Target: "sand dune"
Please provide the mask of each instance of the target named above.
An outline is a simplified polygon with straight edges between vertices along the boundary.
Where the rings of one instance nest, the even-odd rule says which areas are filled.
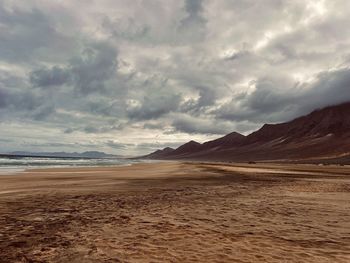
[[[128,167],[108,168],[53,169],[30,171],[21,174],[0,177],[0,262],[350,262],[350,169],[346,167],[329,167],[280,165],[233,165],[198,163],[174,163],[140,164]]]

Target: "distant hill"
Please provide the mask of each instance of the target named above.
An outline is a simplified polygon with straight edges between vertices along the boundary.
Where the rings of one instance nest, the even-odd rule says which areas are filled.
[[[252,133],[247,136],[234,132],[218,139],[201,144],[193,141],[191,141],[173,150],[159,151],[155,156],[154,153],[143,157],[153,159],[182,159],[205,160],[228,161],[261,161],[290,160],[303,160],[307,161],[318,160],[335,160],[339,159],[346,160],[350,160],[350,102],[316,110],[305,116],[300,117],[288,122],[277,124],[265,124],[258,130]]]
[[[75,152],[71,153],[65,152],[33,152],[19,151],[8,153],[10,155],[24,156],[41,157],[56,157],[77,158],[113,158],[120,157],[120,156],[109,154],[103,153],[105,152],[93,151],[88,151],[81,153]]]
[[[174,150],[174,149],[170,147],[167,147],[161,150],[158,150],[146,156],[150,159],[157,159],[159,156],[159,158],[163,158],[163,157],[171,154]]]

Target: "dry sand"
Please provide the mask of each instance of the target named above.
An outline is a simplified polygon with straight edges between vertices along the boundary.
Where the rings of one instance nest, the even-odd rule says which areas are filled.
[[[125,167],[33,170],[14,175],[0,175],[0,262],[350,262],[350,168],[331,166],[324,167],[301,165],[235,165],[173,162],[175,163],[141,164]]]

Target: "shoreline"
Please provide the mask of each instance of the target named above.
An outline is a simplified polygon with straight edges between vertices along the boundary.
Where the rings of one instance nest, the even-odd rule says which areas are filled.
[[[326,167],[341,167],[345,169],[350,168],[350,164],[346,165],[335,163],[326,164],[313,162],[295,162],[295,163],[288,161],[262,161],[250,163],[250,162],[217,161],[205,160],[168,160],[146,159],[136,159],[140,162],[133,162],[122,164],[114,164],[106,165],[108,164],[96,165],[76,165],[38,166],[27,167],[25,166],[0,167],[0,176],[3,176],[16,174],[29,173],[34,171],[38,172],[42,171],[42,172],[59,169],[60,170],[71,169],[82,170],[89,169],[93,170],[99,168],[103,169],[108,168],[112,168],[125,167],[141,164],[150,164],[173,163],[184,163],[197,164],[218,165],[249,168],[252,167],[270,168],[285,167],[296,167],[301,166],[310,168],[319,166],[321,171]]]
[[[119,167],[130,166],[135,164],[144,163],[156,163],[167,162],[171,162],[173,161],[151,160],[142,160],[144,161],[115,164],[109,164],[93,165],[95,164],[89,165],[68,165],[70,164],[64,165],[39,165],[35,166],[35,165],[30,166],[22,165],[6,166],[0,167],[0,176],[5,175],[14,174],[33,171],[34,170],[58,169],[64,169],[68,168],[68,169],[72,168],[77,169],[92,168],[96,168],[103,167],[101,168],[112,167],[112,168]],[[89,158],[92,160],[94,159]]]

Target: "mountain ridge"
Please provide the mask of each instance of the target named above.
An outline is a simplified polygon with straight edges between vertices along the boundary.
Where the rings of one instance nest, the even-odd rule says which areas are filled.
[[[246,136],[233,132],[217,139],[200,144],[200,143],[192,141],[186,143],[175,149],[168,151],[164,155],[161,151],[156,157],[151,154],[144,156],[144,158],[157,159],[179,159],[227,161],[246,161],[255,160],[259,161],[274,160],[310,160],[320,158],[335,158],[348,155],[350,156],[350,102],[337,105],[329,106],[321,109],[317,109],[306,115],[298,117],[288,122],[273,124],[265,124],[259,129]]]

